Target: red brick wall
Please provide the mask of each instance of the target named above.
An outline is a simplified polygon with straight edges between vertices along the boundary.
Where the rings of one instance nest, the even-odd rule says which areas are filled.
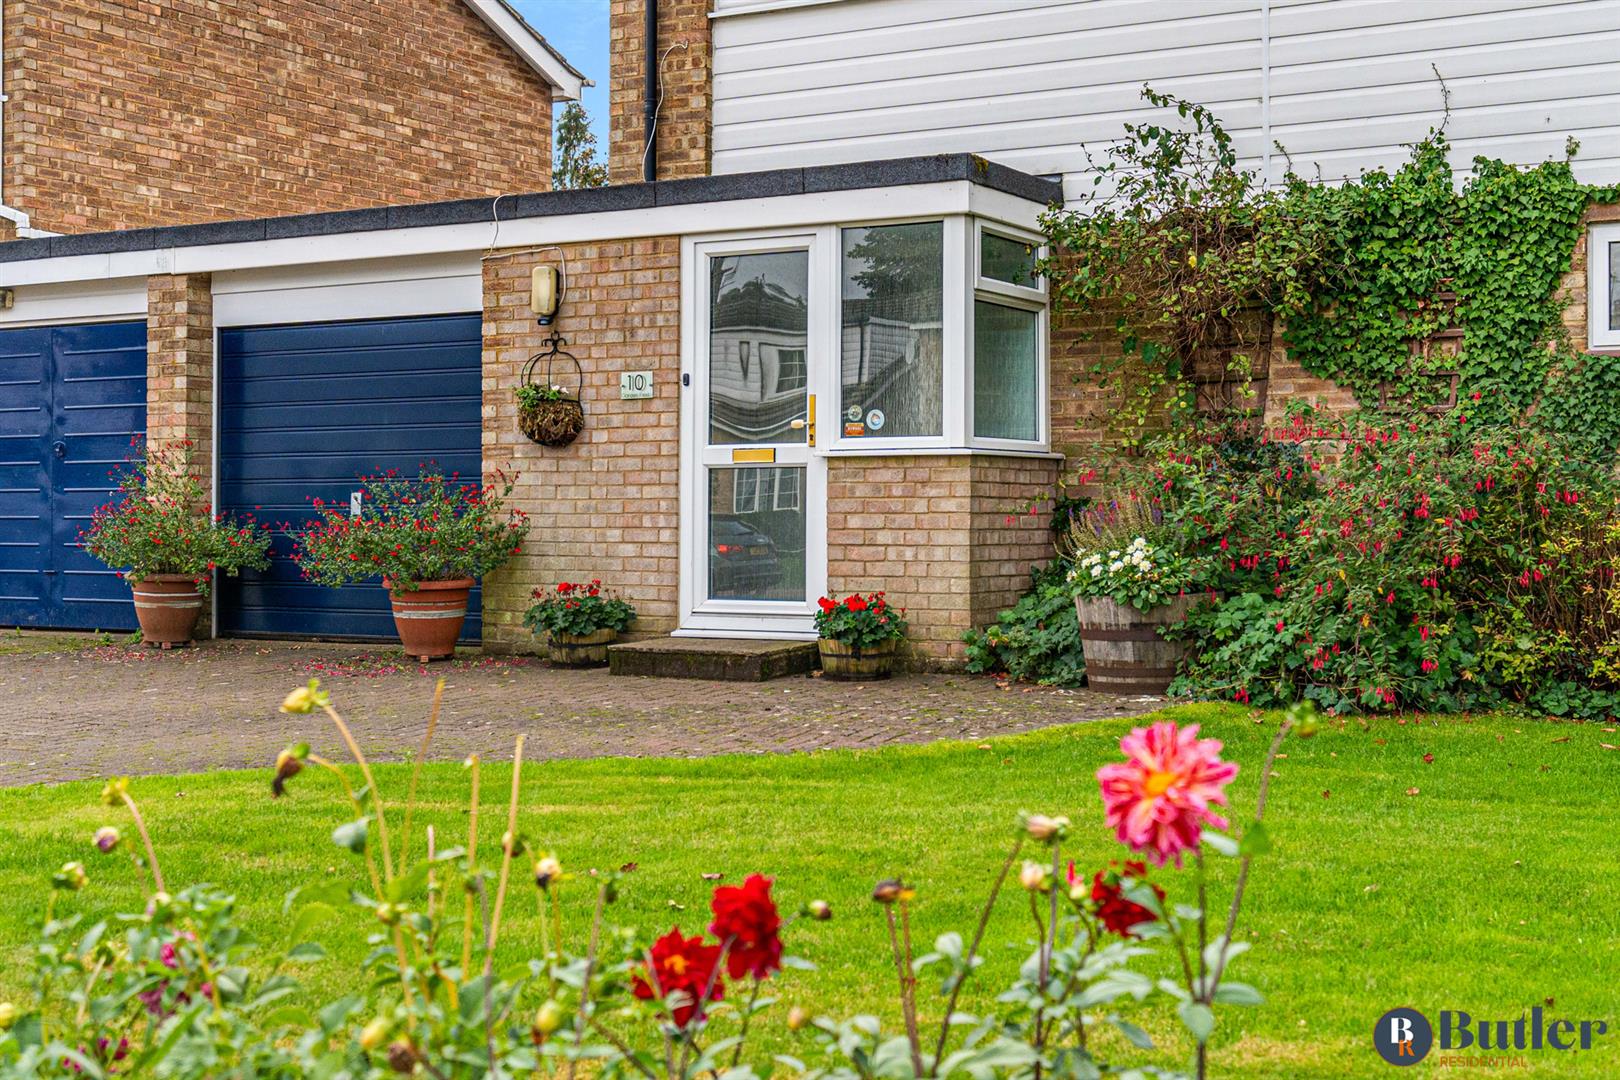
[[[514,467],[520,474],[515,503],[530,514],[535,526],[523,553],[484,582],[484,643],[493,650],[529,650],[535,641],[520,621],[534,588],[598,577],[638,608],[637,633],[665,633],[676,627],[678,570],[679,374],[679,241],[675,236],[568,246],[567,291],[557,325],[584,371],[585,429],[570,447],[541,448],[518,432],[514,393],[526,360],[539,349],[544,336],[528,307],[531,268],[539,261],[557,262],[557,252],[519,253],[487,259],[484,265],[484,467]],[[622,371],[654,371],[656,396],[649,400],[620,400],[619,376]]]
[[[705,176],[709,174],[711,117],[711,44],[708,0],[659,0],[658,42],[663,98],[656,134],[657,180]],[[610,0],[610,123],[609,160],[611,184],[630,183],[643,180],[646,139],[644,118],[645,52],[645,0]]]
[[[996,612],[1014,602],[1027,585],[1030,566],[1050,557],[1045,514],[1019,514],[1024,503],[1051,492],[1059,469],[1056,460],[957,455],[832,458],[828,465],[828,589],[839,594],[884,590],[892,604],[904,608],[911,627],[909,646],[914,666],[958,666],[964,658],[963,632],[992,619]]]
[[[352,208],[549,189],[551,89],[460,0],[81,0],[5,0],[5,199],[31,215],[35,228],[80,232]]]
[[[205,472],[210,468],[212,450],[213,370],[213,335],[211,275],[206,274],[152,276],[147,279],[147,439],[155,445],[190,440],[194,446],[194,459]]]

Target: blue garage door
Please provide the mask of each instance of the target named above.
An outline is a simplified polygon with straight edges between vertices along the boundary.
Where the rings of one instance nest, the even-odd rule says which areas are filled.
[[[481,474],[481,314],[228,329],[219,331],[219,496],[224,509],[297,529],[312,518],[310,497],[348,506],[358,477],[395,469],[412,476],[426,461],[473,479]],[[305,582],[289,556],[292,546],[285,529],[276,536],[271,569],[220,582],[219,622],[222,634],[391,640],[396,635],[386,594],[377,580],[334,589]],[[479,640],[479,594],[475,590],[463,640]]]
[[[144,432],[146,417],[146,330],[145,321],[0,330],[0,625],[76,629],[130,630],[137,624],[128,588],[114,573],[83,551],[78,538],[96,508],[111,499],[117,486],[109,475],[126,461],[133,438]]]

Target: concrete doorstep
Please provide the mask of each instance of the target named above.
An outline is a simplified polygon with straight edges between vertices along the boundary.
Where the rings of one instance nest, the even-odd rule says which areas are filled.
[[[819,649],[815,641],[670,637],[615,644],[608,649],[609,669],[612,675],[630,675],[740,682],[760,682],[780,677],[810,673],[819,666]]]

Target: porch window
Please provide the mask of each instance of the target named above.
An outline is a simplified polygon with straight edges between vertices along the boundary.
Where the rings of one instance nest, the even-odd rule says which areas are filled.
[[[1609,351],[1620,350],[1620,222],[1593,225],[1588,240],[1589,279],[1588,284],[1588,343],[1591,348]]]
[[[944,222],[932,221],[842,229],[842,292],[840,428],[845,437],[916,438],[943,434],[944,360],[943,356]]]
[[[1037,235],[968,217],[841,226],[837,414],[826,419],[836,452],[972,448],[1019,450],[1046,448],[1046,284],[1036,272],[1042,243]]]

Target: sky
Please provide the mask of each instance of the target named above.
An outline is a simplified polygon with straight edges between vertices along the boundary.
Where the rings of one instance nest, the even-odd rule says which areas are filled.
[[[529,23],[573,65],[596,84],[584,90],[583,103],[590,116],[592,129],[597,138],[598,161],[606,161],[608,140],[609,0],[511,0],[513,5]],[[554,109],[559,114],[564,103],[559,102]]]

